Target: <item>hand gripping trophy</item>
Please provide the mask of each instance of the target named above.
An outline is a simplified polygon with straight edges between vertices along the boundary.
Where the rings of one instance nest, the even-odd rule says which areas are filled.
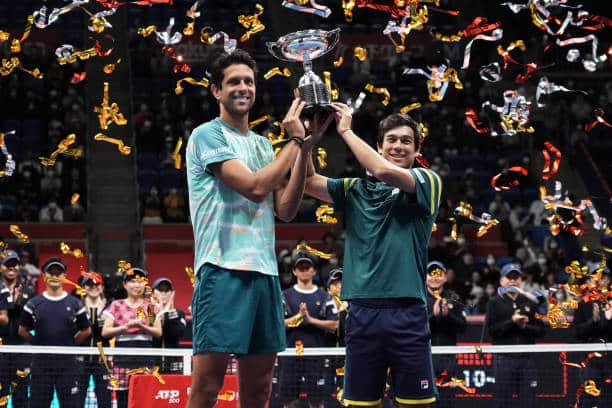
[[[305,73],[300,79],[298,85],[300,96],[306,103],[303,113],[307,116],[311,116],[318,110],[330,110],[331,100],[330,91],[320,77],[312,71],[312,61],[324,55],[335,47],[339,40],[340,34],[340,28],[329,31],[315,29],[293,32],[281,37],[275,42],[267,42],[268,51],[277,59],[291,62],[302,61]]]

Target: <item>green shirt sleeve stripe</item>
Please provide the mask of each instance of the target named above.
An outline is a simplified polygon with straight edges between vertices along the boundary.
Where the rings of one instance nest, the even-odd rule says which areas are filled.
[[[355,178],[345,178],[344,181],[344,192],[345,198],[348,194],[348,190],[356,183],[357,179]]]

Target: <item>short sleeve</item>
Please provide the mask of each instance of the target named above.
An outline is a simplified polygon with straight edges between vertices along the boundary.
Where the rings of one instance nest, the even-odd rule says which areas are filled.
[[[102,315],[105,319],[109,319],[114,321],[116,319],[116,315],[118,310],[118,303],[115,301],[110,304],[110,305],[107,309],[103,311]]]
[[[23,312],[21,313],[20,322],[19,324],[30,330],[34,328],[34,320],[35,306],[31,300],[25,304],[23,308]]]
[[[334,207],[338,210],[343,210],[346,203],[349,191],[359,179],[355,178],[343,178],[339,179],[327,178],[327,186],[328,192],[332,198],[334,202]]]
[[[419,168],[415,168],[406,170],[412,175],[415,180],[415,193],[418,206],[425,210],[433,217],[437,214],[440,203],[442,184],[441,178],[433,171],[429,169]]]
[[[76,325],[79,330],[82,330],[87,328],[91,326],[90,322],[87,316],[86,308],[85,307],[81,301],[77,299],[77,301],[75,305],[75,310],[77,310],[76,315]]]
[[[324,305],[325,305],[324,310],[324,316],[325,320],[331,320],[333,321],[338,320],[338,315],[334,300],[331,295],[327,294]]]
[[[199,165],[201,171],[205,171],[210,164],[237,158],[236,154],[230,147],[223,133],[221,126],[215,120],[195,129],[194,130],[189,140],[189,145],[187,150],[190,163],[194,165]]]

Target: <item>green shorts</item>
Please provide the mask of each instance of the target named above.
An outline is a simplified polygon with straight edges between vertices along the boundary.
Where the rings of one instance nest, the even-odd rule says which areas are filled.
[[[286,347],[286,342],[281,291],[278,277],[266,275],[257,272],[230,270],[206,263],[200,270],[195,282],[192,308],[193,353],[217,352],[230,353],[240,356],[250,354],[269,354],[283,351]]]

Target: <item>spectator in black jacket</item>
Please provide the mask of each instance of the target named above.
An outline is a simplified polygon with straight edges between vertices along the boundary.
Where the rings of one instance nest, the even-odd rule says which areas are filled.
[[[545,327],[543,322],[535,317],[536,309],[538,305],[527,297],[520,288],[522,277],[521,265],[515,263],[510,263],[503,266],[500,272],[500,285],[497,296],[493,297],[487,305],[486,320],[488,331],[494,345],[504,345],[535,344],[535,339],[545,334]],[[518,394],[523,408],[535,408],[537,385],[537,372],[533,358],[526,354],[495,354],[494,359],[495,385],[494,407],[507,408],[512,407],[512,396],[514,392]]]
[[[612,342],[612,298],[607,301],[592,301],[588,302],[580,301],[574,317],[574,324],[578,341],[585,343],[598,343],[603,342],[608,343]],[[608,353],[602,357],[593,359],[580,371],[580,379],[583,383],[588,380],[594,380],[597,387],[601,392],[599,398],[584,393],[580,399],[580,408],[612,406],[612,385],[604,381],[612,376],[612,357]],[[606,266],[602,272],[600,280],[592,274],[589,278],[591,284],[599,284],[600,291],[611,290],[610,282],[610,271]]]
[[[458,295],[452,291],[445,289],[447,269],[441,262],[433,261],[427,265],[427,305],[432,346],[455,346],[457,341],[457,335],[465,330],[466,322],[464,307],[458,300]],[[448,381],[457,374],[456,360],[454,355],[435,355],[433,361],[436,377],[442,377],[443,381]],[[455,388],[448,388],[440,387],[440,398],[436,407],[453,407]]]
[[[24,304],[36,295],[27,283],[26,272],[22,269],[20,258],[14,250],[8,250],[5,257],[0,262],[0,305],[0,313],[4,309],[7,320],[3,325],[0,318],[0,337],[5,345],[21,345],[25,342],[18,334],[19,324]],[[0,384],[1,388],[0,396],[6,393],[11,393],[12,404],[14,408],[21,408],[26,406],[27,400],[28,378],[21,378],[16,375],[17,370],[29,372],[30,360],[30,355],[12,354],[0,354]],[[11,382],[17,382],[17,387],[13,388]]]
[[[152,284],[154,299],[157,299],[157,304],[159,308],[158,317],[161,321],[162,327],[162,337],[153,339],[153,347],[170,348],[178,348],[180,340],[183,338],[187,324],[184,311],[175,308],[174,303],[175,292],[172,281],[168,278],[164,277],[160,277]],[[161,373],[183,373],[183,362],[181,357],[161,357]]]

